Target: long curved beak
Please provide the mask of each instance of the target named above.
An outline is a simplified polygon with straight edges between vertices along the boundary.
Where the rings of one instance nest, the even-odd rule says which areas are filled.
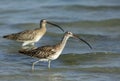
[[[78,39],[85,43],[86,44],[90,47],[91,50],[92,48],[92,47],[88,42],[83,39],[78,37],[77,35],[73,35],[73,37]]]
[[[61,27],[57,25],[47,21],[47,23],[57,27],[63,31],[64,33],[64,31]]]

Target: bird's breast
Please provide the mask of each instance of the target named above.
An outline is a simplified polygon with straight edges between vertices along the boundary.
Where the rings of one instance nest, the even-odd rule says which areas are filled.
[[[53,60],[57,59],[60,55],[62,51],[62,50],[59,51],[55,53],[55,54],[50,56],[49,59]]]
[[[45,33],[46,32],[41,32],[41,31],[37,33],[34,39],[35,42],[37,42],[42,38]]]

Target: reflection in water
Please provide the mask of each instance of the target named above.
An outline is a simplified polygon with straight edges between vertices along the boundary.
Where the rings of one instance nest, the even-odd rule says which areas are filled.
[[[48,81],[61,81],[63,79],[63,75],[60,73],[55,73],[51,72],[53,73],[49,72],[48,75]]]

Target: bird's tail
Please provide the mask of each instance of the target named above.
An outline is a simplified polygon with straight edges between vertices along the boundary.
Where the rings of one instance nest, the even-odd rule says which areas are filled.
[[[29,52],[30,51],[26,49],[22,49],[17,52],[24,54],[28,54]]]
[[[22,49],[18,51],[19,53],[29,56],[33,57],[34,55],[34,51],[31,49]]]
[[[10,34],[12,35],[6,35],[2,37],[5,38],[14,40],[18,37],[14,34]]]

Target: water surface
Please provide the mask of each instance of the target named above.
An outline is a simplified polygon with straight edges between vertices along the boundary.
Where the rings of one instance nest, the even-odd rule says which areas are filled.
[[[62,1],[56,0],[44,0],[46,1],[40,0],[1,0],[0,3],[0,81],[56,81],[119,81],[120,79],[120,23],[120,0],[89,0],[91,1],[85,0],[60,0]],[[47,69],[47,62],[42,62],[36,64],[34,73],[31,71],[31,67],[32,63],[38,59],[23,55],[18,53],[19,48],[20,50],[21,43],[9,40],[3,39],[2,36],[7,34],[14,33],[29,29],[34,29],[39,27],[39,23],[41,19],[46,19],[53,22],[58,24],[66,31],[70,31],[78,35],[82,38],[89,42],[93,48],[92,50],[84,43],[74,39],[69,39],[65,48],[60,57],[56,61],[52,61],[50,70]],[[60,41],[64,33],[54,27],[47,25],[47,30],[48,28],[46,35],[35,45],[37,46],[48,45],[46,44],[52,45]]]

